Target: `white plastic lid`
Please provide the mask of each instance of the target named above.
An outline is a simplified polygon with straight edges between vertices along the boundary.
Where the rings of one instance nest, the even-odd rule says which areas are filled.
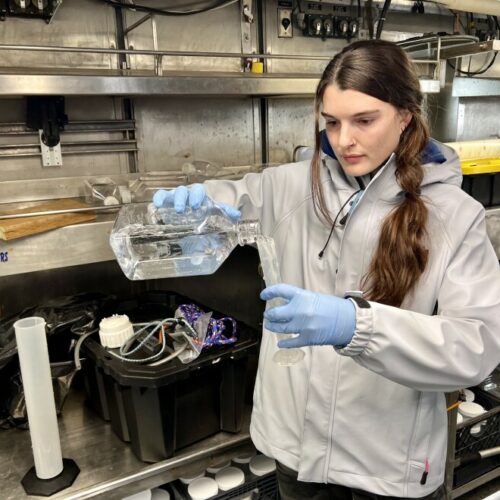
[[[462,422],[463,424],[463,416],[459,413],[457,413],[457,425],[461,424]]]
[[[188,485],[188,493],[193,500],[205,500],[210,498],[218,494],[218,487],[216,482],[214,479],[206,477],[196,479]]]
[[[245,454],[242,454],[232,459],[234,463],[239,464],[245,464],[249,463],[251,459],[255,456],[256,456],[256,452],[252,451]]]
[[[471,427],[470,432],[470,434],[474,436],[479,434],[481,431],[481,424],[479,423]]]
[[[134,333],[133,327],[127,315],[114,315],[110,317],[102,319],[99,326],[99,335],[101,343],[104,347],[117,348],[126,342]]]
[[[458,410],[464,418],[472,418],[476,417],[485,413],[485,409],[480,405],[476,403],[472,402],[464,402],[459,405]]]
[[[151,490],[151,500],[170,500],[171,496],[169,492],[161,488],[155,488]]]
[[[227,462],[216,465],[208,467],[207,466],[206,472],[210,474],[215,474],[221,470],[225,468],[230,466],[230,462],[229,461]]]
[[[475,395],[473,391],[469,389],[462,389],[462,393],[464,394],[466,402],[473,402],[475,398]]]
[[[187,476],[179,478],[181,482],[187,485],[191,483],[195,480],[201,478],[202,478],[205,476],[205,472],[203,470],[202,472]]]
[[[245,479],[244,474],[242,470],[238,468],[234,467],[226,467],[218,472],[215,477],[215,479],[220,490],[224,491],[228,491],[245,483]]]
[[[251,459],[249,465],[250,471],[254,474],[258,476],[262,476],[270,473],[274,471],[276,467],[275,461],[267,456],[261,454],[257,455]]]
[[[122,500],[149,500],[152,498],[152,494],[150,489],[143,491],[123,498]]]

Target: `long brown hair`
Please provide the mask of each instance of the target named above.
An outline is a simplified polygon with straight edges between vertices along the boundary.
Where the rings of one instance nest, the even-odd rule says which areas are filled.
[[[428,211],[420,195],[420,185],[424,175],[420,160],[420,156],[429,139],[428,127],[422,115],[422,95],[417,75],[412,62],[405,52],[395,44],[380,40],[356,41],[345,47],[327,66],[317,87],[315,102],[315,150],[312,162],[311,186],[315,213],[327,224],[332,225],[332,219],[327,207],[320,179],[321,161],[321,139],[319,127],[320,114],[324,93],[328,85],[335,84],[342,90],[355,90],[389,103],[399,110],[408,110],[411,115],[411,120],[401,135],[399,144],[395,152],[396,162],[396,179],[405,194],[403,200],[383,221],[377,248],[362,283],[367,299],[399,307],[407,293],[411,291],[424,271],[428,260],[428,252],[425,242]]]

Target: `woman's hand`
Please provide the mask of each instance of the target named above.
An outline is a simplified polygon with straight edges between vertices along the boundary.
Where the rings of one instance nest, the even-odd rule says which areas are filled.
[[[283,299],[288,303],[266,310],[264,314],[265,321],[264,326],[269,330],[278,333],[298,334],[298,336],[279,341],[278,346],[282,348],[291,348],[315,345],[322,345],[345,346],[352,340],[356,326],[356,309],[351,300],[341,298],[331,295],[316,293],[286,284],[278,284],[268,287],[259,294],[262,300]]]
[[[173,206],[177,213],[184,213],[187,207],[195,210],[199,209],[208,197],[204,185],[198,183],[190,186],[180,186],[172,190],[158,190],[153,197],[153,203],[158,208]],[[238,220],[241,216],[240,211],[234,207],[225,203],[219,202],[213,202],[219,207],[233,220]]]

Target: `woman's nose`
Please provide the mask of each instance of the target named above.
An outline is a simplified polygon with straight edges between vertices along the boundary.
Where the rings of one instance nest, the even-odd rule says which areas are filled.
[[[347,149],[353,145],[355,141],[354,138],[352,129],[349,125],[345,124],[340,126],[338,141],[339,141],[339,147],[344,150]]]

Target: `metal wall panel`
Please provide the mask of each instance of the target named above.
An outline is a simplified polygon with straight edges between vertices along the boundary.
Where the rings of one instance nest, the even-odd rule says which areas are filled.
[[[187,16],[177,17],[155,16],[158,50],[213,52],[241,53],[242,39],[240,1],[226,7],[210,12]],[[240,58],[218,58],[182,57],[163,57],[163,70],[216,71],[240,71],[241,63]],[[128,33],[128,44],[135,49],[150,50],[155,49],[152,24],[150,20]],[[130,56],[131,69],[153,69],[153,61],[151,57],[143,56]],[[143,17],[145,13],[136,13],[127,10],[125,14],[126,26],[130,26]],[[184,2],[176,1],[170,3],[172,8],[185,9]],[[256,47],[255,25],[252,25],[252,46]],[[169,5],[164,1],[162,5]]]
[[[251,99],[246,98],[221,99],[200,97],[187,99],[169,98],[136,98],[135,103],[135,112],[139,149],[139,167],[141,172],[150,171],[175,170],[181,167],[183,163],[191,159],[207,160],[224,165],[243,165],[261,162],[259,157],[255,156],[258,150],[255,146],[260,140],[254,124],[258,119]]]
[[[461,141],[492,138],[500,137],[500,123],[499,119],[500,107],[500,101],[498,97],[476,97],[474,98],[464,98],[459,100],[458,111],[457,140]]]
[[[0,44],[33,45],[68,46],[102,48],[114,48],[116,27],[114,10],[103,2],[94,0],[65,0],[58,10],[52,22],[47,25],[43,20],[16,18],[7,18],[0,26]],[[22,51],[1,51],[0,67],[65,68],[105,68],[112,69],[117,68],[116,57],[108,54],[42,53],[33,53]]]
[[[273,163],[287,163],[292,161],[294,149],[298,146],[314,146],[314,116],[313,99],[309,98],[303,98],[299,99],[270,99],[268,106],[268,120],[269,130],[268,137],[269,161]]]
[[[0,158],[0,176],[2,181],[29,179],[36,179],[72,176],[128,173],[128,158],[127,153],[100,153],[96,154],[63,155],[63,167],[43,168],[41,157],[30,157]],[[70,121],[91,120],[106,120],[122,118],[121,101],[110,97],[88,97],[82,98],[74,97],[66,99],[66,113]],[[26,112],[26,99],[6,99],[0,101],[2,112],[0,123],[24,123]],[[62,142],[76,140],[76,141],[118,139],[121,137],[119,132],[79,133],[62,132]],[[34,136],[0,136],[0,145],[38,142],[38,138]]]

